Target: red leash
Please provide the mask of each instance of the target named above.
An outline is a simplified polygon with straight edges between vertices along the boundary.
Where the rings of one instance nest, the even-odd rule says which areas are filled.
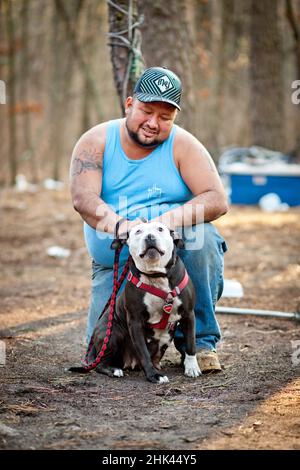
[[[115,253],[113,269],[114,270],[113,277],[113,291],[111,296],[107,302],[103,310],[99,316],[98,321],[104,313],[109,306],[110,309],[108,319],[106,334],[100,351],[94,361],[88,364],[88,357],[91,350],[93,346],[93,336],[91,339],[84,358],[82,361],[83,368],[87,372],[97,367],[101,360],[104,355],[106,349],[112,332],[113,320],[115,311],[116,301],[117,294],[128,272],[131,258],[130,255],[118,280],[119,259],[124,243],[118,241],[118,233],[120,222],[121,224],[123,220],[116,224],[116,240],[112,244],[112,248],[115,249]]]
[[[116,250],[115,254],[114,269],[114,275],[113,292],[100,315],[99,318],[103,315],[107,308],[110,307],[107,326],[106,335],[103,342],[102,347],[96,358],[92,363],[88,363],[88,357],[91,350],[93,346],[93,338],[91,338],[85,357],[82,361],[82,365],[87,372],[97,367],[103,357],[112,332],[113,320],[115,310],[117,294],[125,278],[129,268],[130,256],[125,265],[122,273],[119,280],[118,278],[119,258],[122,247],[121,247]]]

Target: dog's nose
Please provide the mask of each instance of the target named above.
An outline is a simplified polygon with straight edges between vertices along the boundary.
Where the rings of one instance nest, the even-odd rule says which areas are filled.
[[[150,234],[147,235],[146,239],[150,241],[151,241],[155,240],[155,236],[154,235],[150,233]]]

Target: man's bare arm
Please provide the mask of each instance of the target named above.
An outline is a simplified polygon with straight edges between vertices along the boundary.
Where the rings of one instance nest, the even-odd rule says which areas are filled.
[[[93,128],[83,135],[77,143],[73,151],[70,169],[70,180],[73,205],[76,211],[79,212],[84,221],[94,228],[106,232],[113,233],[117,221],[121,219],[99,196],[101,192],[102,184],[102,166],[105,141],[105,125],[100,125]]]
[[[156,219],[174,229],[175,227],[188,226],[205,222],[210,222],[220,217],[226,213],[228,209],[224,204],[221,209],[219,199],[219,195],[213,191],[208,191],[198,196],[196,196],[186,203],[176,208],[166,212]]]
[[[181,206],[165,213],[159,217],[160,221],[171,227],[175,227],[186,226],[204,222],[209,222],[214,220],[225,214],[228,210],[227,197],[214,163],[208,152],[202,144],[194,137],[183,129],[179,129],[175,139],[174,154],[175,162],[183,179],[195,197]]]

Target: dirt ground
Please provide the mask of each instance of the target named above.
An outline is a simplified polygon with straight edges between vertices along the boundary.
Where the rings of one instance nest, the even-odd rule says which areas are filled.
[[[195,380],[184,378],[175,349],[171,347],[164,358],[164,369],[170,380],[170,384],[154,385],[146,381],[142,372],[130,372],[122,379],[110,379],[93,372],[85,376],[69,374],[64,368],[78,362],[84,350],[84,335],[90,288],[90,261],[84,246],[80,217],[73,211],[67,190],[60,192],[41,190],[35,193],[18,193],[7,189],[1,191],[0,259],[2,268],[0,272],[1,323],[0,346],[6,346],[6,365],[0,366],[0,449],[149,449],[300,449],[300,352],[294,349],[300,341],[300,324],[291,320],[217,314],[224,337],[218,349],[224,370],[217,374],[204,375]],[[222,299],[219,305],[279,310],[294,312],[300,307],[299,276],[300,272],[299,257],[300,209],[293,209],[285,213],[265,214],[255,208],[236,207],[216,224],[231,248],[226,255],[225,277],[242,282],[246,294],[240,299]],[[55,244],[71,250],[70,258],[57,259],[47,256],[46,249]]]

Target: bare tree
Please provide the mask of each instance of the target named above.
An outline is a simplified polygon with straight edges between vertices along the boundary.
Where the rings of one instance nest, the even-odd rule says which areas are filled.
[[[74,62],[76,57],[82,57],[81,50],[74,53],[74,40],[77,44],[77,35],[75,35],[81,10],[83,4],[82,0],[77,0],[70,3],[68,9],[61,1],[56,0],[53,12],[53,31],[52,42],[53,64],[53,76],[51,85],[52,103],[52,118],[51,131],[52,135],[50,144],[53,168],[52,172],[52,176],[55,180],[59,180],[61,176],[61,164],[64,151],[66,147],[63,132],[69,122],[70,96],[70,92],[72,86],[74,71]],[[92,79],[90,71],[85,61],[83,69],[85,78],[87,75],[89,86]]]
[[[85,76],[84,74],[83,79],[82,107],[81,124],[81,132],[85,132],[89,128],[91,124],[91,114],[93,93],[90,86],[90,82],[86,74]],[[86,21],[85,26],[86,28],[90,27],[94,13],[93,5],[92,2],[89,2],[86,8]],[[91,62],[94,57],[90,50],[90,53],[85,55],[86,59],[87,66],[90,68],[92,66]],[[93,46],[89,49],[95,49]],[[87,42],[90,42],[88,38]]]
[[[286,0],[286,16],[290,25],[293,34],[295,51],[294,58],[295,56],[295,66],[296,74],[295,79],[300,79],[300,27],[296,12],[294,8],[291,0]],[[295,113],[295,121],[296,137],[296,141],[294,151],[295,156],[297,159],[297,161],[300,161],[300,109],[299,105],[294,105],[296,106]]]
[[[138,4],[140,13],[144,14],[144,22],[141,29],[143,38],[142,49],[147,67],[154,66],[165,66],[176,72],[182,81],[183,85],[182,115],[179,115],[179,120],[186,129],[192,132],[196,131],[197,126],[195,108],[196,101],[194,91],[192,60],[194,52],[194,46],[192,42],[187,21],[187,15],[186,4],[184,0],[173,0],[170,2],[163,2],[156,0],[146,2],[139,0]]]
[[[21,43],[20,72],[20,98],[22,103],[24,103],[23,123],[22,127],[23,131],[23,142],[24,150],[23,155],[29,160],[31,173],[31,180],[36,183],[38,180],[38,171],[35,153],[32,142],[32,124],[31,113],[29,109],[29,71],[30,63],[29,46],[28,42],[29,40],[30,4],[30,0],[22,0],[22,4],[20,12],[21,18]]]
[[[300,77],[300,26],[295,9],[291,0],[286,0],[286,16],[290,25],[293,35],[295,46],[296,69],[296,73],[298,80]]]
[[[214,148],[219,150],[224,143],[224,135],[225,101],[226,91],[228,83],[228,65],[232,44],[233,28],[234,0],[224,0],[218,5],[220,16],[220,33],[216,44],[215,65],[215,75],[213,99],[214,103],[213,111],[211,117],[211,124],[213,129],[218,131],[214,131],[213,140]]]
[[[108,0],[109,26],[109,32],[111,51],[111,59],[113,67],[114,78],[123,115],[124,113],[124,105],[126,97],[132,94],[134,84],[144,68],[143,64],[143,60],[141,52],[141,34],[139,28],[143,18],[138,16],[138,9],[137,0],[116,0],[113,2]]]
[[[9,156],[10,178],[10,184],[14,186],[16,179],[18,165],[17,158],[17,143],[16,120],[15,108],[16,102],[16,75],[15,52],[15,22],[13,8],[13,0],[6,0],[7,12],[7,23],[8,53],[9,57],[8,64],[8,100],[9,122]]]
[[[60,174],[60,164],[63,151],[63,134],[64,124],[63,101],[62,91],[63,87],[63,62],[65,55],[64,43],[62,39],[62,28],[61,19],[57,12],[55,7],[52,13],[52,58],[53,62],[52,69],[52,79],[50,83],[51,108],[50,145],[50,153],[52,165],[52,178],[55,180],[59,180]]]
[[[284,150],[284,111],[283,86],[281,64],[281,38],[279,33],[278,20],[278,0],[265,0],[261,2],[256,0],[252,0],[251,7],[250,40],[251,38],[250,61],[250,78],[251,100],[250,105],[251,111],[250,115],[252,131],[252,140],[254,144],[259,145],[278,150]]]
[[[0,127],[0,142],[2,142],[2,153],[6,153],[7,147],[5,138],[7,135],[7,122],[6,118],[7,114],[6,95],[6,83],[5,68],[3,62],[4,49],[2,46],[2,51],[0,48],[0,77],[1,81],[0,86],[0,120],[2,124]],[[4,44],[5,40],[5,29],[4,6],[4,2],[0,2],[0,43]],[[0,163],[2,168],[2,173],[0,179],[0,185],[4,184],[5,180],[5,175],[3,169],[7,162],[0,159]]]
[[[101,101],[101,97],[96,85],[96,77],[93,76],[91,69],[87,64],[77,32],[76,27],[76,21],[72,23],[72,19],[70,16],[67,8],[66,3],[61,0],[55,0],[55,4],[57,13],[60,17],[65,27],[66,32],[67,36],[67,40],[70,44],[71,50],[79,65],[81,72],[86,79],[88,83],[90,89],[93,95],[93,101],[97,111],[98,116],[102,116]],[[83,5],[83,0],[77,0],[74,11],[79,11]]]

